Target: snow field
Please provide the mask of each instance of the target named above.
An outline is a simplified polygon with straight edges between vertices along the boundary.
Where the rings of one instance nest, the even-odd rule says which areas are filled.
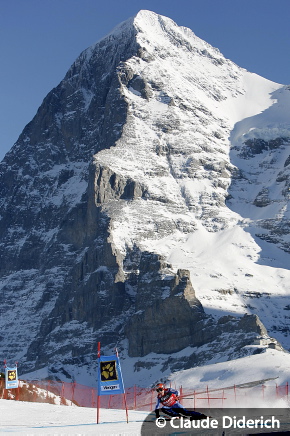
[[[20,435],[35,436],[33,435],[67,436],[85,436],[90,435],[101,436],[106,435],[115,436],[139,436],[142,424],[149,412],[145,412],[129,411],[129,423],[126,422],[125,410],[100,409],[100,423],[96,425],[96,409],[54,405],[42,403],[31,403],[6,400],[0,400],[1,417],[0,430],[0,434]]]

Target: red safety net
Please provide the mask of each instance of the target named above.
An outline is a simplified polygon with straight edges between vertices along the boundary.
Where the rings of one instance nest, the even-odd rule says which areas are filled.
[[[275,400],[285,400],[285,404],[288,404],[289,387],[288,383],[281,385],[274,384],[270,385],[258,384],[254,386],[249,386],[243,385],[227,387],[219,389],[211,389],[209,385],[204,389],[195,390],[188,388],[171,386],[180,392],[180,399],[184,407],[193,408],[198,408],[209,407],[213,408],[234,407],[243,407],[249,404],[249,400],[255,401],[257,405],[263,402],[271,404]],[[20,381],[18,389],[12,389],[8,390],[4,389],[4,379],[0,384],[0,398],[24,401],[47,402],[58,404],[74,404],[81,407],[89,407],[96,408],[98,395],[97,388],[87,386],[77,383],[72,383],[48,380],[44,381]],[[134,386],[126,389],[126,401],[128,409],[150,411],[154,410],[156,402],[156,391],[153,389]],[[106,395],[100,396],[100,408],[122,409],[126,408],[124,395],[120,394],[116,395]]]

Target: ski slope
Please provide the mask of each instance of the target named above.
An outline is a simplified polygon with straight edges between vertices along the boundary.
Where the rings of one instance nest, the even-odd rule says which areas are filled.
[[[125,410],[100,410],[100,423],[96,424],[96,409],[54,405],[43,403],[32,403],[7,400],[0,400],[1,419],[0,426],[0,434],[19,435],[50,435],[58,436],[89,435],[132,436],[139,435],[143,421],[149,412],[129,411],[129,423],[126,422]]]
[[[275,393],[276,382],[280,386],[290,382],[290,353],[269,349],[265,352],[226,362],[220,362],[173,373],[170,378],[170,382],[173,386],[202,391],[208,386],[210,390],[215,392],[214,396],[218,395],[216,390],[222,390],[224,387],[228,401],[223,401],[223,407],[289,408],[289,397],[279,398],[271,395],[270,402],[266,394],[262,400],[261,391],[261,385],[265,385],[265,389]],[[96,409],[73,406],[65,406],[42,403],[34,403],[0,400],[1,419],[0,426],[0,434],[23,435],[108,435],[112,436],[117,435],[140,435],[143,421],[149,413],[145,411],[128,411],[129,423],[126,422],[126,415],[124,410],[100,409],[100,423],[96,425]],[[237,394],[237,399],[233,399],[232,394],[225,388],[249,383],[249,389],[243,389],[242,395]],[[192,407],[192,400],[189,405],[188,399],[183,398],[181,402],[186,407]],[[199,401],[198,407],[207,407],[207,400],[203,406]],[[212,408],[221,407],[220,403],[211,405]],[[155,376],[161,376],[161,372]]]

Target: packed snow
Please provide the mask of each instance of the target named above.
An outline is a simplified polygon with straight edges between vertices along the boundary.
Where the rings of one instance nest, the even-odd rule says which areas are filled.
[[[137,436],[140,434],[143,421],[148,414],[147,412],[133,411],[129,411],[129,422],[126,421],[126,415],[124,410],[109,410],[101,409],[99,425],[97,422],[97,409],[55,405],[40,403],[31,403],[6,400],[0,400],[1,417],[0,430],[0,434],[21,435],[46,435],[65,436],[84,435]]]

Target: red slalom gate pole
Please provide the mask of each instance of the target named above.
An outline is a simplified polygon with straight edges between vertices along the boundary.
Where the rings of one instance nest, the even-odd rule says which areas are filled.
[[[99,424],[99,418],[100,404],[100,397],[98,394],[97,399],[97,424]]]
[[[99,380],[98,382],[97,399],[97,424],[99,424],[100,407],[100,403],[99,386]],[[97,357],[99,360],[99,369],[100,367],[100,361],[101,345],[99,341],[98,344],[98,352]],[[100,378],[100,373],[99,376]]]
[[[126,397],[126,393],[122,394],[124,395],[124,400],[126,413],[126,417],[127,425],[129,421],[128,416],[128,410]]]
[[[6,381],[5,380],[4,382],[4,389],[3,391],[4,395],[4,399],[8,399],[8,390],[6,388],[6,384],[5,386]],[[4,364],[5,378],[6,376],[7,361],[8,360],[4,359]],[[6,380],[6,378],[4,379]]]
[[[126,418],[127,424],[129,423],[128,416],[128,409],[127,405],[126,394],[125,389],[123,395],[125,408],[126,414]],[[117,359],[119,358],[118,351],[117,347],[116,349],[115,347],[115,352]],[[122,383],[123,385],[123,380]]]

